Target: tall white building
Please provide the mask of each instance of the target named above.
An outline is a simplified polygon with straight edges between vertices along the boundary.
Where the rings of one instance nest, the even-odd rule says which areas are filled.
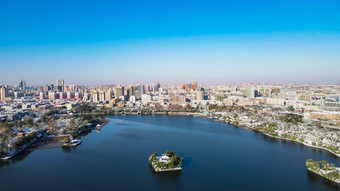
[[[255,89],[252,87],[246,87],[244,93],[244,95],[248,98],[254,98],[255,96]]]
[[[55,93],[56,92],[53,91],[49,92],[48,96],[50,100],[55,100],[56,98]]]
[[[65,90],[65,84],[63,79],[57,79],[56,81],[56,85],[57,91],[59,91],[64,92]]]
[[[106,93],[105,91],[105,100],[110,101],[112,97],[112,93],[109,89]]]
[[[92,100],[94,102],[98,102],[98,92],[94,90],[91,92]]]
[[[151,103],[151,96],[146,94],[143,94],[142,97],[142,104],[145,105],[147,105],[150,101]]]
[[[105,92],[103,91],[99,91],[99,101],[105,101]]]
[[[204,99],[203,94],[203,92],[201,91],[197,91],[196,95],[196,99],[199,100],[203,100]]]

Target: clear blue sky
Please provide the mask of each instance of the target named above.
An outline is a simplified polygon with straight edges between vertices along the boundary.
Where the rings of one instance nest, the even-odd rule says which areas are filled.
[[[219,84],[241,82],[276,82],[317,83],[321,82],[340,83],[340,0],[329,1],[325,0],[315,1],[311,0],[257,1],[250,0],[230,1],[182,1],[85,1],[60,0],[56,1],[37,0],[31,1],[0,0],[0,84],[17,84],[20,78],[24,77],[29,85],[42,85],[46,83],[54,83],[57,77],[63,78],[67,84],[92,84],[145,83],[159,81],[166,84],[196,81],[203,83]]]

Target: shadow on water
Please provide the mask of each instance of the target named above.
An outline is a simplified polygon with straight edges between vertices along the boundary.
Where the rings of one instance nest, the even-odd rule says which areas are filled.
[[[180,170],[176,171],[160,172],[155,172],[152,166],[150,165],[149,164],[149,168],[153,175],[160,180],[169,180],[173,181],[175,180],[182,175],[182,171]]]
[[[25,159],[32,151],[28,150],[25,150],[21,152],[12,158],[8,160],[0,160],[0,168],[6,166],[14,165],[15,164]]]
[[[338,184],[328,180],[314,173],[307,170],[306,171],[306,175],[308,179],[312,184],[316,184],[320,183],[321,180],[321,182],[323,187],[333,190],[338,190],[340,191],[340,185],[338,185]]]
[[[338,184],[323,178],[322,182],[322,186],[328,189],[340,191],[340,185]]]
[[[124,126],[133,126],[131,124],[117,123],[115,123],[115,125]]]
[[[315,174],[316,173],[311,172],[308,170],[306,170],[306,174],[307,178],[311,181],[310,182],[314,183],[318,183],[320,181],[321,177],[320,176]]]
[[[63,146],[61,147],[63,152],[66,153],[72,153],[76,150],[76,146]]]

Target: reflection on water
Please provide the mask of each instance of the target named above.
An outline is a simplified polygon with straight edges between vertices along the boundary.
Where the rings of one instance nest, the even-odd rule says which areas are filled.
[[[150,164],[149,166],[150,170],[154,176],[158,178],[160,180],[174,180],[181,176],[182,175],[182,171],[180,170],[173,171],[163,172],[155,172],[152,166]]]
[[[306,170],[306,175],[309,180],[312,184],[319,184],[320,180],[322,180],[321,183],[322,181],[322,186],[329,189],[334,190],[338,190],[340,191],[340,185],[337,184],[322,177],[310,171]]]
[[[314,150],[303,145],[271,138],[251,131],[221,123],[208,119],[187,117],[151,116],[115,116],[110,118],[111,122],[99,133],[88,134],[92,131],[81,134],[83,143],[77,147],[63,147],[46,151],[28,151],[48,148],[55,145],[63,138],[41,141],[42,145],[38,145],[20,154],[9,161],[0,161],[0,190],[40,190],[59,191],[61,187],[67,186],[66,190],[190,190],[274,190],[278,191],[293,190],[339,190],[339,186],[306,170],[305,161],[310,158],[317,160],[326,160],[339,166],[340,160],[322,150]],[[175,151],[184,158],[183,171],[155,172],[146,160],[151,152],[169,150]],[[2,177],[6,179],[3,184]]]
[[[21,161],[25,159],[32,151],[28,150],[25,150],[21,152],[14,157],[8,160],[0,160],[0,168],[6,166],[8,166],[16,164],[16,163]]]
[[[76,147],[77,146],[63,146],[61,147],[63,152],[66,153],[71,153],[75,151]]]
[[[117,123],[115,123],[115,125],[126,126],[131,126],[131,124]]]
[[[340,185],[331,181],[327,180],[328,179],[323,179],[322,184],[322,186],[326,189],[336,190],[340,191]]]
[[[320,176],[315,174],[316,173],[311,172],[308,170],[306,170],[306,175],[311,182],[314,183],[318,183],[319,182],[321,177]]]

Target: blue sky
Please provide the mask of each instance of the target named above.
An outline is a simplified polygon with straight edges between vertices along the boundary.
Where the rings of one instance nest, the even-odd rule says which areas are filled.
[[[42,85],[46,83],[54,83],[57,77],[63,78],[67,84],[88,84],[149,83],[159,81],[164,84],[181,83],[194,81],[213,84],[252,82],[276,82],[315,83],[325,82],[340,83],[340,1],[302,1],[196,1],[68,1],[9,1],[0,0],[0,84],[17,84],[20,78],[24,77],[29,85]]]

